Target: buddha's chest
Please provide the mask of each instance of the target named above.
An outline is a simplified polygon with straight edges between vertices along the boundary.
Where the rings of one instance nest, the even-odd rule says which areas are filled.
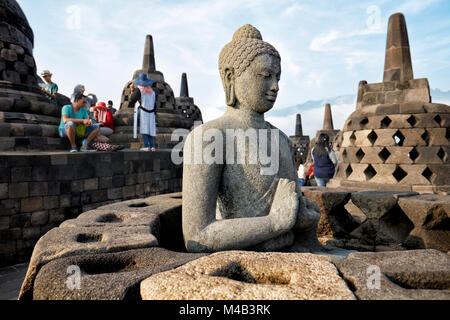
[[[284,178],[295,180],[295,172],[289,147],[287,143],[278,143],[278,145],[273,144],[266,154],[264,150],[256,150],[256,152],[262,152],[261,156],[255,162],[254,147],[247,145],[247,147],[242,149],[245,162],[241,163],[237,161],[226,163],[223,168],[219,193],[223,207],[223,211],[229,212],[234,215],[254,216],[267,213],[271,203],[279,179]],[[242,155],[237,152],[237,156]]]

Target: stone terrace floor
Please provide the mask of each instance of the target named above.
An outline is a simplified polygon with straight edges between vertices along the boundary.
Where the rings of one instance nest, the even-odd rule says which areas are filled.
[[[16,300],[18,296],[21,286],[26,274],[28,267],[28,263],[17,264],[17,265],[0,268],[0,300]]]

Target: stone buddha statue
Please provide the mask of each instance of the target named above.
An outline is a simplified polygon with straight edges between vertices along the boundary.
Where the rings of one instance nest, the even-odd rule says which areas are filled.
[[[182,216],[183,234],[186,248],[190,252],[210,252],[231,250],[279,251],[283,250],[298,251],[318,250],[321,244],[317,241],[316,230],[320,214],[319,210],[301,196],[297,173],[291,154],[288,137],[264,119],[264,114],[274,106],[279,89],[278,83],[281,75],[280,55],[272,45],[263,41],[260,32],[248,23],[236,31],[231,42],[222,49],[219,59],[219,69],[226,97],[226,110],[223,116],[195,128],[187,137],[184,147]]]

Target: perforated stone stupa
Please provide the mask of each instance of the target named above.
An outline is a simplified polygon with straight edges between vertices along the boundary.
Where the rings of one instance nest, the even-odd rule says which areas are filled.
[[[335,146],[337,141],[339,138],[341,131],[334,129],[334,127],[331,109],[331,105],[327,103],[325,106],[324,115],[323,128],[317,131],[315,137],[311,141],[309,145],[306,162],[309,166],[313,161],[311,154],[311,150],[313,149],[317,142],[318,137],[323,133],[328,135],[330,139],[330,143]]]
[[[373,189],[410,190],[421,192],[448,192],[450,188],[449,140],[450,136],[450,107],[443,104],[431,103],[429,86],[427,78],[414,80],[405,18],[400,12],[390,16],[388,28],[383,82],[370,84],[365,81],[359,83],[356,111],[352,113],[345,123],[339,149],[339,164],[335,177],[328,186],[364,187]]]
[[[155,142],[157,149],[174,147],[179,141],[171,141],[171,134],[176,128],[192,129],[194,122],[193,118],[184,116],[182,109],[177,108],[176,100],[173,92],[169,84],[165,82],[163,73],[156,70],[154,49],[152,36],[147,34],[145,45],[143,63],[142,69],[137,70],[134,72],[132,80],[127,82],[123,90],[120,109],[115,115],[115,123],[116,127],[115,132],[110,138],[112,143],[118,143],[123,145],[128,148],[138,148],[144,146],[139,134],[137,139],[133,139],[133,115],[134,109],[129,106],[128,102],[131,95],[130,85],[136,79],[138,74],[142,72],[146,73],[148,77],[155,81],[152,87],[155,91],[156,95],[156,119],[157,135],[155,138]]]
[[[184,74],[183,72],[181,80],[180,92],[180,96],[176,98],[176,105],[177,109],[181,110],[185,117],[194,121],[198,121],[203,122],[201,112],[199,108],[195,104],[193,98],[189,96],[189,92],[186,72]]]
[[[304,136],[303,134],[301,114],[296,114],[296,120],[295,135],[289,137],[291,145],[291,150],[294,160],[296,164],[301,163],[305,163],[309,146],[310,140],[310,136]]]
[[[36,73],[36,64],[33,57],[34,35],[25,15],[15,0],[1,0],[0,5],[0,151],[18,151],[66,149],[64,143],[59,137],[57,133],[60,115],[60,107],[52,103],[48,99],[41,91],[38,85],[39,78]]]

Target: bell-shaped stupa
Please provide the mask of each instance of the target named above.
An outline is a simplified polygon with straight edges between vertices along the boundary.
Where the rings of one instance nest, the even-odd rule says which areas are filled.
[[[181,109],[177,108],[176,100],[173,92],[169,84],[165,82],[163,73],[156,70],[153,40],[152,35],[147,35],[145,45],[142,69],[136,70],[131,81],[127,82],[123,90],[120,109],[115,115],[115,132],[110,138],[110,142],[121,144],[128,148],[139,148],[144,145],[139,134],[137,139],[133,139],[133,115],[134,109],[129,106],[128,102],[131,95],[130,85],[137,77],[138,73],[145,72],[149,78],[155,81],[152,86],[156,94],[156,100],[155,104],[156,110],[156,124],[157,134],[155,138],[156,147],[160,149],[173,147],[180,141],[171,141],[171,136],[173,131],[179,128],[187,129],[189,130],[193,127],[194,123],[193,119],[184,115]]]
[[[0,0],[0,151],[39,151],[63,149],[67,148],[63,140],[59,138],[57,130],[60,122],[60,107],[50,102],[48,98],[43,94],[38,84],[39,78],[36,73],[36,64],[33,56],[34,36],[31,28],[23,11],[15,0]]]
[[[450,144],[450,107],[444,104],[431,103],[429,84],[427,79],[414,79],[406,23],[403,14],[397,13],[389,18],[383,82],[370,84],[362,80],[359,85],[356,109],[346,121],[339,146],[339,163],[335,177],[327,186],[332,187],[338,186],[425,192],[448,192],[450,188],[450,164],[449,160]]]

